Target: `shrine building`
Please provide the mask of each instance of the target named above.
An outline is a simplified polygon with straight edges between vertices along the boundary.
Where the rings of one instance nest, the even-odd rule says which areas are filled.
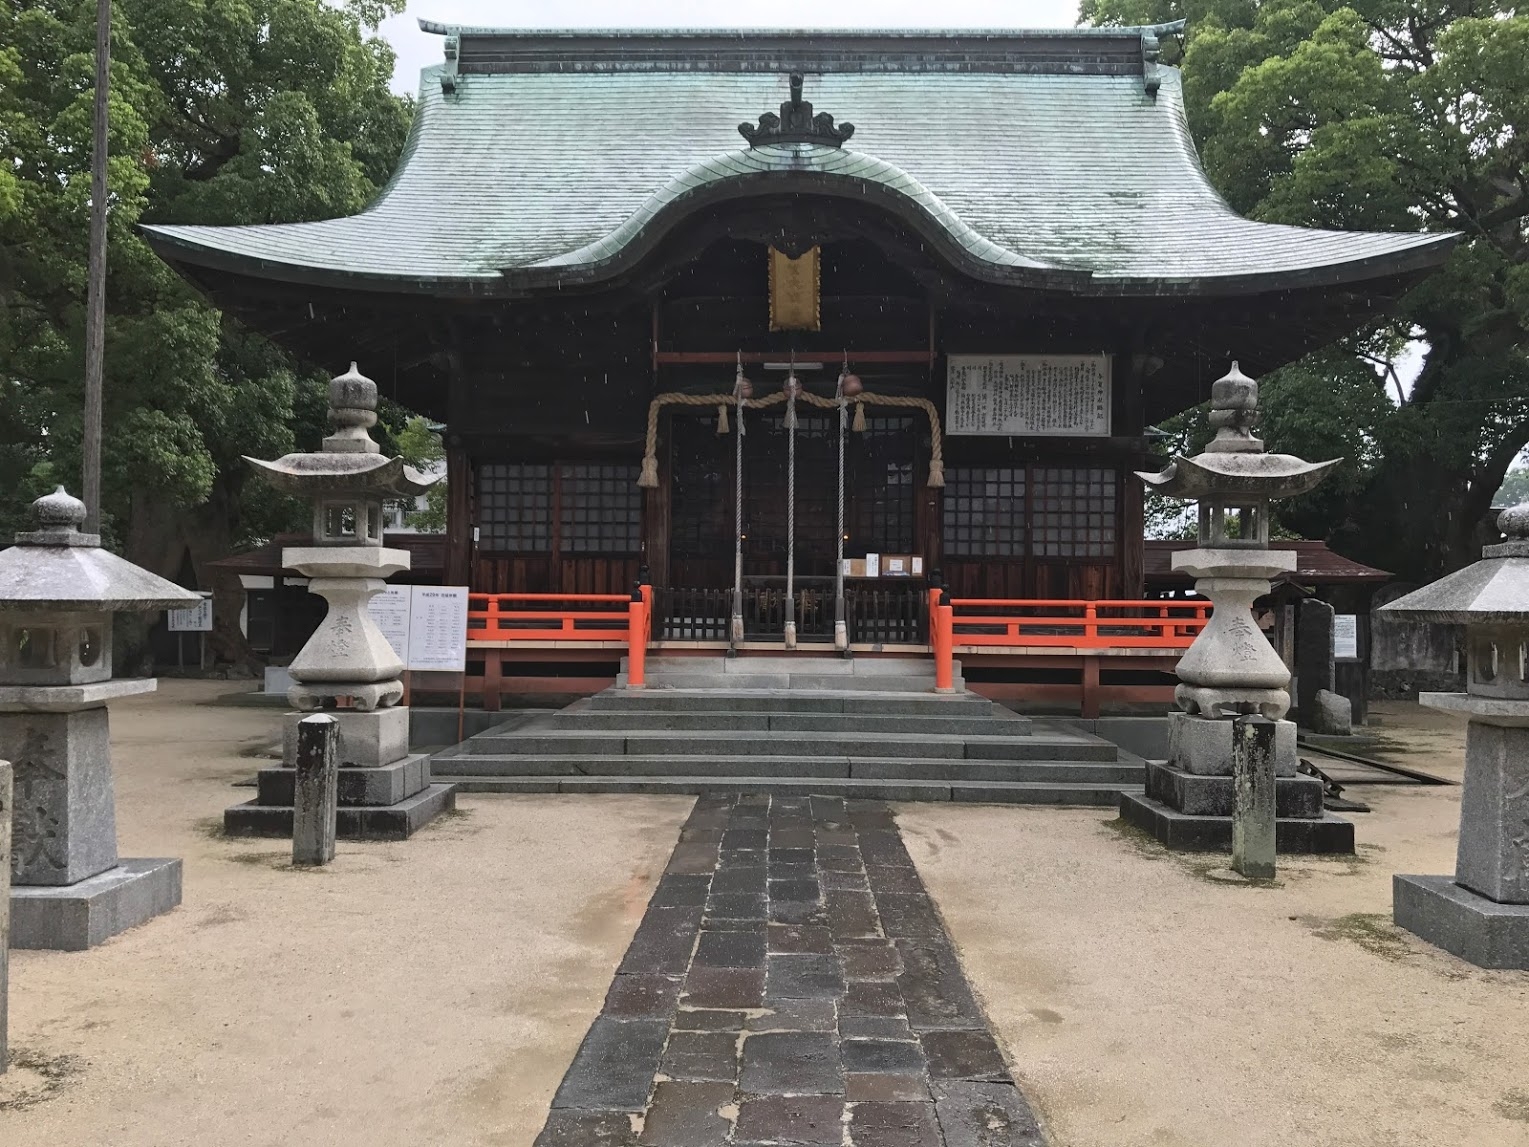
[[[653,643],[782,645],[790,621],[798,647],[826,647],[840,616],[852,647],[889,649],[927,643],[927,583],[937,570],[951,594],[974,599],[1136,600],[1144,596],[1143,488],[1131,471],[1152,468],[1150,425],[1203,401],[1234,359],[1255,378],[1362,326],[1448,257],[1455,236],[1326,231],[1244,220],[1210,186],[1191,139],[1178,70],[1159,64],[1159,42],[1183,25],[1047,31],[515,31],[424,24],[443,38],[444,63],[423,70],[414,126],[392,181],[362,214],[324,221],[232,227],[146,226],[152,248],[224,310],[330,374],[355,360],[385,395],[445,425],[450,500],[442,580],[481,593],[627,593],[640,577],[653,585]]]

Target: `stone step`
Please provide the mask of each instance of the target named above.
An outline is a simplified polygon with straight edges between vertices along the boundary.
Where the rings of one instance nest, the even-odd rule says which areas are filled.
[[[502,793],[631,793],[681,795],[699,795],[718,792],[776,793],[783,795],[820,795],[896,801],[953,801],[991,803],[1115,807],[1122,793],[1140,794],[1140,786],[1020,782],[846,779],[792,776],[743,776],[722,778],[657,776],[546,776],[490,778],[471,777],[449,778],[463,792],[487,794]]]
[[[919,715],[844,713],[804,713],[769,711],[713,711],[709,712],[576,709],[572,706],[548,720],[539,721],[537,728],[576,728],[584,730],[665,730],[669,731],[724,730],[739,732],[812,732],[816,731],[993,735],[1027,736],[1031,730],[1030,719],[1017,715],[977,714]]]
[[[932,658],[927,655],[904,657],[847,657],[809,653],[726,656],[650,656],[646,662],[647,674],[704,674],[724,677],[774,675],[800,675],[842,678],[855,677],[877,677],[888,681],[910,677],[920,678],[933,676]],[[628,669],[624,659],[621,670]]]
[[[650,688],[638,690],[609,689],[586,699],[588,711],[784,712],[843,713],[872,714],[982,713],[1013,714],[993,702],[971,694],[900,693],[880,691],[846,693],[834,691],[744,690],[728,689],[685,689]]]
[[[645,676],[646,687],[703,690],[716,688],[758,690],[825,690],[903,692],[911,694],[933,693],[936,681],[931,670],[920,676],[856,676],[811,672],[765,673],[759,672],[726,674],[696,670],[657,672],[649,670]],[[618,689],[628,686],[627,674],[620,673],[616,682]],[[952,685],[957,691],[964,688],[963,679],[957,676]]]
[[[1115,761],[1119,753],[1114,745],[1092,736],[1055,730],[1025,735],[955,735],[827,731],[774,733],[764,738],[744,732],[711,730],[673,732],[666,730],[625,730],[595,733],[577,727],[557,729],[532,726],[500,736],[490,731],[475,736],[459,747],[463,755],[573,754],[614,756],[645,755],[807,756],[841,756],[929,757],[950,759]]]
[[[950,781],[1028,781],[1054,783],[1085,783],[1113,787],[1142,786],[1144,778],[1141,764],[1047,760],[1008,762],[940,758],[741,756],[595,756],[575,754],[498,755],[446,753],[432,760],[432,778],[529,777],[594,776],[704,777],[771,776],[882,779],[920,779]]]

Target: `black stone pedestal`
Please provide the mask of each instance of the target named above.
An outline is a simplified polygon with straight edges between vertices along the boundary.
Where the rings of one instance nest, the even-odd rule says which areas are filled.
[[[1499,969],[1529,969],[1529,905],[1500,903],[1458,885],[1451,876],[1393,875],[1393,916],[1395,923],[1430,943],[1480,967]]]
[[[1168,849],[1180,851],[1230,852],[1232,843],[1233,777],[1192,774],[1160,762],[1147,762],[1145,794],[1121,794],[1119,815],[1128,823],[1151,834]],[[1355,848],[1353,823],[1324,812],[1322,783],[1317,778],[1299,775],[1276,778],[1276,852],[1286,854],[1352,854]]]
[[[348,840],[397,840],[406,839],[443,812],[455,808],[455,786],[430,783],[429,759],[426,754],[413,754],[388,765],[373,767],[344,766],[338,769],[337,838]],[[288,838],[292,835],[295,769],[283,767],[260,770],[255,799],[225,810],[224,824],[227,835]]]

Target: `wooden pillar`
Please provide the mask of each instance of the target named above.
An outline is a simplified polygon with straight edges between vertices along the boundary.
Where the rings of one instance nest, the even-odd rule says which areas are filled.
[[[451,443],[446,449],[447,477],[447,513],[446,546],[444,577],[445,584],[457,586],[470,585],[472,545],[472,490],[473,478],[470,460],[465,448]]]
[[[1085,654],[1082,658],[1081,671],[1081,716],[1085,719],[1098,719],[1100,712],[1100,660],[1098,656]]]

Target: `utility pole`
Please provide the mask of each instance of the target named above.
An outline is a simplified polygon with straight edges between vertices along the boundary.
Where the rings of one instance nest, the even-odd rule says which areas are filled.
[[[97,11],[90,228],[89,237],[83,428],[83,497],[86,507],[84,533],[99,533],[100,524],[102,413],[107,235],[108,100],[110,56],[111,0],[97,0]]]

